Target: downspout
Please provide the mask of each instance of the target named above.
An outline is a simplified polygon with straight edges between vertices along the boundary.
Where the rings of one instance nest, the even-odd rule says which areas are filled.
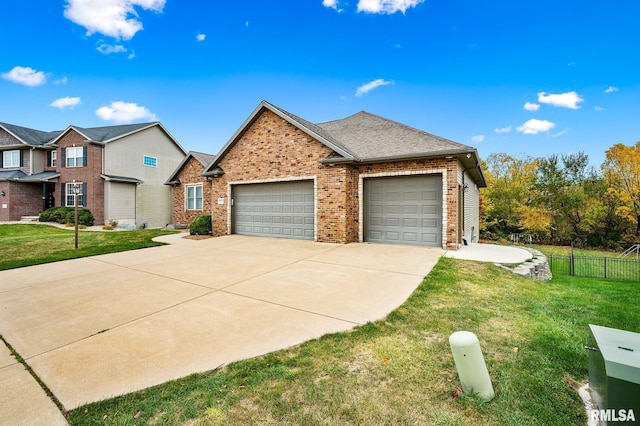
[[[478,161],[474,166],[467,168],[463,169],[462,184],[463,182],[463,207],[463,237],[464,237],[465,227],[465,217],[466,219],[465,210],[465,199],[466,199],[464,191],[466,190],[464,189],[465,183],[465,177],[467,170],[470,170],[476,168],[480,170],[480,166]],[[471,237],[471,242],[473,242],[473,231]],[[463,239],[464,242],[464,238]]]
[[[466,196],[465,195],[466,188],[465,190],[465,181],[466,169],[463,169],[462,182],[462,228],[463,243],[464,245],[468,245],[468,243],[465,237],[466,235],[466,231],[465,220],[466,216],[465,203]]]
[[[30,159],[29,170],[29,174],[30,176],[33,175],[33,153],[35,149],[35,147],[31,147],[30,152]]]

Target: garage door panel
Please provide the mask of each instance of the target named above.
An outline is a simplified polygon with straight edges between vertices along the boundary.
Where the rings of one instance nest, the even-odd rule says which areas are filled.
[[[371,178],[364,181],[364,241],[426,245],[433,246],[441,246],[442,238],[442,177],[438,175],[411,176]]]
[[[418,234],[414,232],[404,232],[403,235],[403,240],[406,242],[417,242],[418,240]]]
[[[313,181],[296,181],[273,183],[238,185],[233,186],[233,199],[234,197],[232,224],[234,233],[241,234],[306,239],[314,240],[315,221],[314,216],[315,212],[313,188]]]

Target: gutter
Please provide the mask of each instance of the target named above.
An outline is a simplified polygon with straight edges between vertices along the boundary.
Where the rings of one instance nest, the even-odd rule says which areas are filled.
[[[319,162],[323,164],[337,164],[378,163],[396,161],[403,161],[420,160],[450,156],[456,156],[466,154],[474,154],[474,151],[462,150],[446,150],[444,151],[437,151],[426,153],[416,153],[400,155],[395,155],[383,157],[361,158],[355,158],[351,159],[347,158],[325,158]]]

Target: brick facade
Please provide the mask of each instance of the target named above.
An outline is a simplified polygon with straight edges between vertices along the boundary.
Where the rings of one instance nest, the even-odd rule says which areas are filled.
[[[457,249],[457,210],[458,196],[457,173],[458,164],[455,158],[426,159],[417,161],[404,161],[359,165],[325,165],[321,163],[333,150],[271,111],[267,110],[258,116],[220,160],[218,165],[224,172],[223,176],[213,178],[211,185],[211,207],[214,236],[231,234],[231,209],[229,205],[233,185],[253,183],[285,181],[306,178],[315,180],[316,202],[316,240],[320,242],[343,243],[357,242],[362,240],[361,200],[363,188],[362,177],[387,176],[414,174],[440,174],[443,178],[443,248]],[[218,198],[224,199],[224,204],[215,203]]]
[[[42,199],[43,187],[41,183],[30,183],[28,184],[5,181],[0,182],[0,221],[10,221],[19,220],[23,216],[31,216],[42,210],[43,203]]]
[[[201,215],[211,214],[211,206],[213,201],[211,193],[211,183],[204,177],[200,176],[205,167],[195,158],[191,157],[180,171],[178,177],[180,184],[173,186],[173,219],[175,224],[189,225],[195,218]],[[202,210],[187,210],[186,195],[186,191],[187,185],[201,184],[203,188],[203,206]]]
[[[60,176],[56,185],[56,206],[64,206],[67,198],[62,196],[63,188],[66,184],[74,181],[86,183],[87,187],[87,193],[85,194],[86,208],[91,211],[95,219],[95,224],[103,224],[105,220],[104,215],[104,181],[101,177],[102,165],[102,146],[95,144],[86,143],[86,138],[74,130],[70,130],[58,141],[57,156],[58,165],[56,169],[60,172]],[[67,167],[63,162],[63,156],[62,151],[70,147],[86,147],[87,154],[86,165],[79,167]]]

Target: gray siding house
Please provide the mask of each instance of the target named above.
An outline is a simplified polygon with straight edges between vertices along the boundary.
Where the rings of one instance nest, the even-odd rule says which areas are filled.
[[[99,224],[117,221],[120,226],[161,227],[172,222],[171,191],[163,184],[185,157],[186,152],[164,127],[159,122],[89,128],[70,126],[63,131],[45,132],[0,122],[0,221],[14,221],[26,216],[37,216],[41,211],[54,206],[72,206],[75,200],[68,189],[74,181],[82,184],[82,193],[78,198],[78,203],[90,210]]]

